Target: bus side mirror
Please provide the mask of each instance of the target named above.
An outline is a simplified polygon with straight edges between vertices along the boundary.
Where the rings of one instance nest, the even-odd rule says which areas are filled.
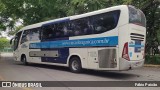
[[[11,46],[14,39],[13,37],[10,41],[10,44]]]

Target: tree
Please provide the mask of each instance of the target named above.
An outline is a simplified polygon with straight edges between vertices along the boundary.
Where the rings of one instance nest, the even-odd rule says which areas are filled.
[[[6,47],[10,47],[9,40],[3,37],[1,37],[0,40],[0,50],[5,48]]]
[[[0,1],[0,31],[7,29],[6,28],[6,26],[2,23],[4,22],[4,18],[1,17],[2,12],[5,8],[4,4],[1,2],[1,0]]]

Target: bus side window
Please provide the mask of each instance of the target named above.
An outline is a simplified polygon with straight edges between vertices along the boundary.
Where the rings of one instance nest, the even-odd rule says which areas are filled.
[[[63,23],[59,23],[55,24],[55,27],[57,28],[54,29],[55,33],[55,38],[60,38],[64,36],[63,34],[64,34],[63,28],[64,30],[64,24],[66,23],[61,22]]]
[[[63,26],[63,30],[62,28],[63,32],[63,37],[74,36],[74,23],[71,21],[67,22],[65,22]]]
[[[83,35],[87,35],[92,34],[92,30],[90,26],[90,22],[88,16],[87,18],[83,18],[81,22],[81,27],[83,34]]]
[[[96,34],[106,31],[106,29],[103,25],[104,20],[104,16],[103,18],[101,14],[100,15],[96,15],[91,18],[92,23],[94,27],[93,29],[95,30],[93,30],[95,34]]]
[[[87,16],[86,18],[78,19],[74,21],[75,26],[74,31],[75,36],[82,35],[86,35],[91,34],[92,30],[91,32],[89,19]]]
[[[56,28],[51,26],[53,25],[50,25],[42,27],[42,39],[44,40],[53,39],[55,36],[54,28]]]
[[[63,36],[65,37],[69,35],[69,33],[66,26],[64,26],[63,29]]]
[[[79,20],[75,21],[75,27],[74,32],[74,36],[77,36],[82,35],[81,21],[77,21]]]
[[[118,9],[117,11],[113,11],[101,14],[92,16],[91,19],[91,21],[94,27],[93,30],[94,28],[94,33],[96,34],[106,32],[104,31],[108,31],[114,29],[117,25],[119,17],[120,12]]]
[[[31,29],[30,32],[29,36],[31,41],[40,40],[40,29],[38,28],[33,28],[35,29]]]
[[[28,41],[29,40],[28,33],[29,35],[29,30],[25,30],[22,35],[21,44]]]

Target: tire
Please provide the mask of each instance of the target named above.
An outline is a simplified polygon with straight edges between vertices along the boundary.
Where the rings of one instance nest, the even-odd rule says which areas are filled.
[[[82,68],[80,60],[78,57],[74,57],[70,59],[69,66],[70,70],[74,73],[80,73],[82,70]]]
[[[24,65],[28,65],[27,59],[25,55],[23,55],[22,58],[22,60],[21,60]]]

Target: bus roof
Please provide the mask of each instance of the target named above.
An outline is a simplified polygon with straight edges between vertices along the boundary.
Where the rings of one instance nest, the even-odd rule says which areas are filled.
[[[30,25],[23,27],[20,31],[34,28],[40,27],[46,25],[50,25],[48,24],[60,22],[66,20],[73,20],[81,18],[90,16],[103,13],[105,12],[109,12],[110,11],[119,9],[120,10],[122,8],[126,8],[127,5],[120,5],[116,6],[107,8],[94,11],[82,14],[70,16],[62,18],[56,19],[51,20],[38,23]]]

